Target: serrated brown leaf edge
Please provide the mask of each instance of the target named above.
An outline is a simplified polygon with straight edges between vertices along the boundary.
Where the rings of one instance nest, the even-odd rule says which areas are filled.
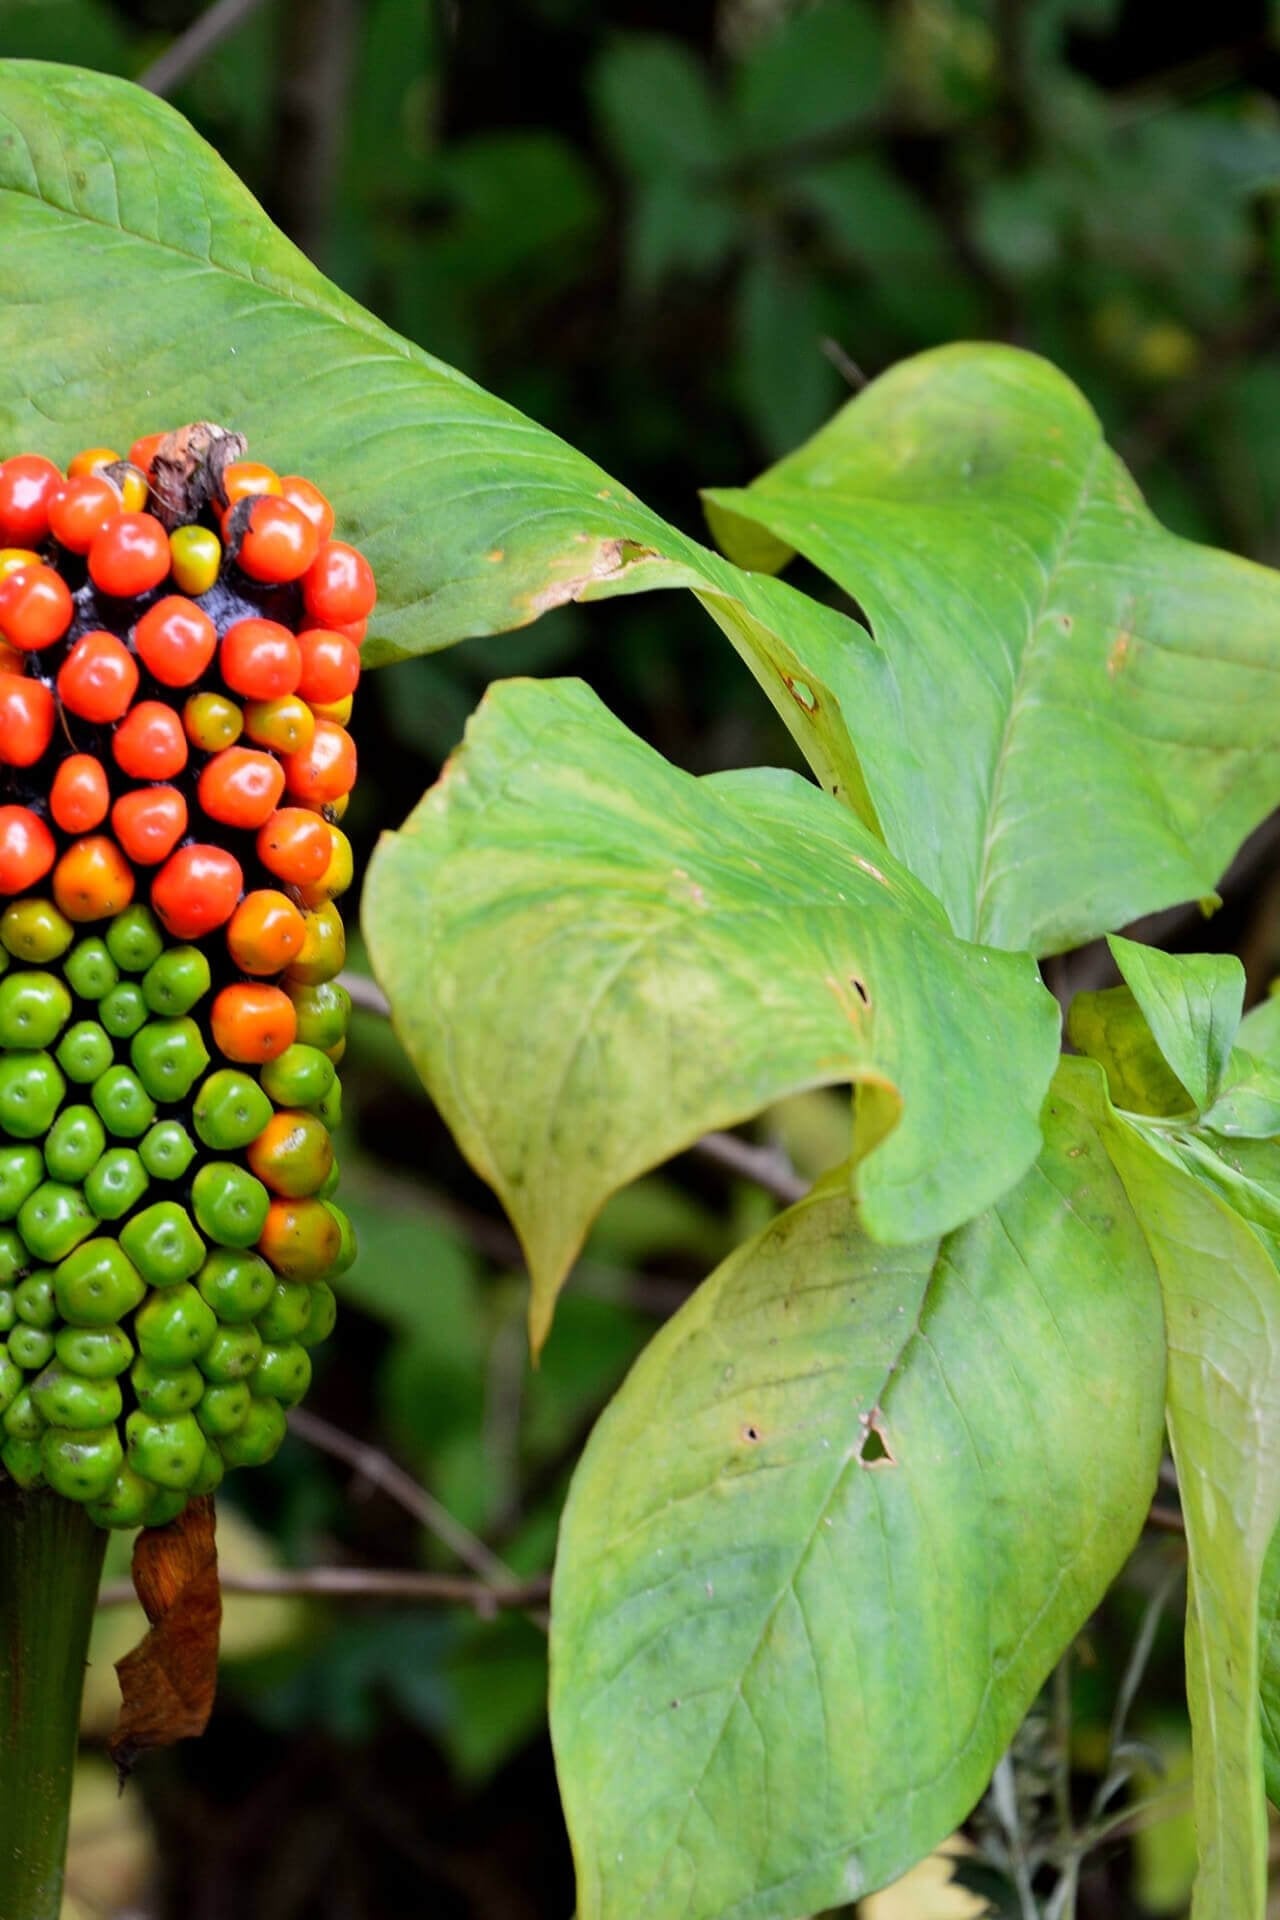
[[[108,1747],[122,1786],[141,1753],[204,1733],[215,1699],[221,1607],[213,1497],[203,1496],[190,1501],[180,1516],[165,1527],[144,1529],[135,1540],[132,1569],[135,1590],[151,1625],[145,1639],[116,1665],[122,1696],[120,1716]]]

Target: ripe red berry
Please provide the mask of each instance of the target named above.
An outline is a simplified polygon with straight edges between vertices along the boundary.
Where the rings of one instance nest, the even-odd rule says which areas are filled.
[[[287,789],[291,797],[313,806],[324,806],[338,800],[351,791],[355,783],[357,765],[355,745],[348,733],[334,722],[322,719],[317,721],[311,746],[304,752],[287,756],[284,763]]]
[[[223,679],[228,687],[249,699],[266,700],[295,692],[301,671],[301,658],[295,636],[285,627],[268,619],[248,618],[232,624],[223,635],[220,652],[220,665]]]
[[[249,578],[264,583],[277,584],[298,580],[315,561],[320,543],[316,527],[302,511],[287,500],[263,494],[250,501],[244,510],[246,518],[236,554],[237,564]]]
[[[54,871],[52,886],[55,904],[70,921],[81,922],[113,917],[130,904],[136,884],[133,869],[114,841],[105,836],[99,835],[79,840],[61,857]]]
[[[75,643],[59,671],[57,682],[58,693],[64,707],[73,714],[98,724],[107,724],[120,719],[128,710],[138,685],[139,675],[135,660],[120,640],[104,630],[83,634]]]
[[[166,433],[153,433],[139,438],[131,446],[128,457],[130,462],[149,476],[154,462],[155,455],[163,441],[168,437]]]
[[[114,486],[101,475],[89,472],[69,479],[51,493],[48,510],[49,530],[57,541],[69,551],[78,554],[87,554],[95,539],[123,509],[121,496]]]
[[[360,661],[358,649],[352,641],[343,635],[323,629],[312,628],[299,633],[297,641],[302,660],[302,672],[297,691],[305,699],[320,706],[340,701],[353,693],[360,677]]]
[[[238,861],[222,847],[195,843],[173,852],[152,883],[151,903],[163,924],[176,939],[192,940],[210,932],[230,919],[243,890],[243,875]]]
[[[167,858],[186,831],[188,818],[187,804],[181,793],[169,784],[134,789],[116,801],[111,816],[116,837],[127,856],[138,865],[155,865]]]
[[[0,807],[0,893],[13,894],[25,892],[38,883],[53,866],[56,850],[54,839],[45,823],[28,808],[13,805]]]
[[[186,765],[189,752],[187,739],[179,716],[169,707],[157,701],[143,701],[133,708],[116,728],[112,740],[113,755],[120,769],[132,778],[149,781],[170,779]]]
[[[54,464],[41,456],[20,454],[7,459],[0,468],[0,546],[36,547],[46,538],[48,530],[48,507],[52,492],[62,484],[63,476]]]
[[[258,832],[256,847],[259,860],[275,877],[292,886],[310,886],[319,881],[327,869],[332,853],[331,829],[317,813],[305,808],[286,807],[276,810]]]
[[[233,746],[223,750],[207,762],[200,774],[197,790],[200,804],[206,815],[224,825],[247,829],[257,829],[270,817],[283,792],[285,777],[283,766],[269,753]]]
[[[134,630],[134,641],[139,657],[155,679],[169,687],[187,686],[199,679],[209,666],[217,647],[217,631],[209,615],[187,598],[177,595],[168,595],[154,604],[138,621]]]
[[[14,646],[25,651],[40,650],[61,639],[70,625],[74,609],[70,591],[58,573],[42,562],[17,567],[0,578],[0,634]]]
[[[344,543],[330,541],[321,548],[313,565],[303,577],[302,586],[304,604],[308,615],[317,625],[329,627],[366,618],[376,602],[376,589],[372,571],[364,557],[354,548]]]
[[[96,537],[88,551],[88,571],[93,582],[102,592],[116,598],[132,598],[152,590],[167,577],[170,565],[170,551],[167,533],[159,520],[148,513],[121,513]]]
[[[90,754],[72,754],[60,763],[53,779],[50,794],[50,808],[55,822],[63,831],[73,834],[90,832],[106,818],[110,802],[108,779],[101,763]]]
[[[281,476],[280,486],[283,497],[303,513],[317,530],[319,543],[322,544],[330,540],[334,524],[333,509],[325,495],[310,481],[299,475]]]
[[[43,683],[22,675],[0,672],[0,764],[27,767],[39,760],[49,745],[54,731],[56,707],[51,689]]]

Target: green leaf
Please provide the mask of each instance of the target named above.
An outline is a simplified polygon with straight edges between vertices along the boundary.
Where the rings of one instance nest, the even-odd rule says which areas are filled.
[[[1274,1533],[1264,1562],[1259,1594],[1259,1641],[1260,1703],[1262,1726],[1264,1774],[1267,1793],[1273,1803],[1280,1807],[1280,1532]]]
[[[1171,955],[1114,935],[1107,938],[1110,950],[1146,1021],[1165,1061],[1189,1094],[1198,1113],[1210,1107],[1219,1091],[1241,1020],[1245,987],[1244,967],[1233,954]]]
[[[1203,1116],[1202,1127],[1225,1137],[1266,1139],[1280,1134],[1280,997],[1272,996],[1250,1011],[1243,1020],[1228,1065],[1225,1085],[1211,1109]]]
[[[1058,1014],[1028,957],[985,953],[953,939],[935,902],[847,812],[794,774],[733,775],[697,780],[675,769],[620,725],[581,683],[506,681],[490,691],[445,773],[398,834],[383,837],[365,884],[365,936],[406,1047],[469,1160],[498,1191],[520,1234],[532,1270],[534,1342],[546,1335],[555,1294],[592,1219],[611,1192],[712,1129],[742,1121],[785,1093],[823,1084],[858,1082],[855,1182],[869,1232],[899,1241],[946,1229],[969,1217],[1019,1177],[1038,1149],[1038,1109],[1056,1061]]]
[[[591,81],[591,94],[609,141],[625,166],[640,177],[704,172],[727,159],[731,151],[731,139],[723,107],[711,92],[703,66],[684,43],[658,36],[631,35],[617,38],[597,62]]]
[[[1161,1447],[1163,1336],[1156,1278],[1122,1187],[1075,1092],[1079,1063],[1065,1068],[1045,1109],[1046,1143],[1037,1166],[989,1212],[942,1241],[887,1251],[860,1232],[843,1177],[829,1179],[725,1263],[653,1341],[593,1435],[576,1475],[562,1528],[552,1614],[552,1726],[577,1868],[579,1920],[781,1920],[844,1903],[896,1877],[965,1817],[1055,1659],[1101,1597],[1143,1524]]]
[[[1273,751],[1280,695],[1274,636],[1280,619],[1280,578],[1256,565],[1175,538],[1155,523],[1079,392],[1048,364],[1015,349],[962,345],[922,355],[876,380],[811,440],[744,490],[716,490],[707,497],[713,526],[729,552],[746,564],[762,564],[761,528],[779,558],[793,548],[823,568],[866,612],[883,681],[869,698],[867,659],[855,656],[836,693],[889,847],[941,897],[962,936],[1047,953],[1077,945],[1146,911],[1208,894],[1242,838],[1280,800],[1280,762]]]
[[[766,149],[795,140],[812,141],[848,128],[884,102],[884,39],[880,21],[865,0],[819,0],[819,4],[793,11],[776,31],[761,37],[738,71],[733,98],[739,139],[749,148]]]
[[[1193,1102],[1163,1057],[1131,988],[1125,986],[1074,995],[1068,1010],[1066,1029],[1069,1041],[1077,1051],[1098,1062],[1105,1070],[1111,1102],[1123,1112],[1165,1117],[1190,1113]]]

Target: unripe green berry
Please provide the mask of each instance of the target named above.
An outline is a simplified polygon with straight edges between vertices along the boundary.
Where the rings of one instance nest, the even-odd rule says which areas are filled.
[[[208,1385],[194,1412],[199,1425],[208,1437],[219,1442],[244,1424],[250,1410],[252,1397],[249,1386],[245,1380]]]
[[[66,1431],[51,1427],[45,1432],[42,1442],[42,1462],[46,1481],[53,1490],[72,1500],[84,1502],[100,1499],[111,1485],[123,1462],[123,1450],[115,1425],[107,1425],[95,1431]]]
[[[10,1402],[3,1415],[3,1425],[6,1435],[11,1438],[40,1440],[47,1424],[34,1402],[30,1387],[23,1387]]]
[[[104,1527],[130,1530],[147,1524],[153,1510],[155,1490],[151,1483],[144,1480],[125,1462],[119,1469],[104,1494],[89,1504],[87,1511],[96,1524]]]
[[[39,1414],[50,1426],[73,1430],[87,1430],[105,1427],[119,1417],[123,1404],[119,1381],[113,1377],[90,1379],[69,1371],[58,1360],[51,1361],[32,1383],[31,1394]]]
[[[306,1329],[310,1318],[312,1305],[312,1289],[306,1282],[277,1280],[270,1300],[254,1322],[266,1342],[277,1344],[298,1340]]]
[[[120,1138],[133,1139],[145,1134],[155,1118],[155,1103],[135,1073],[122,1064],[107,1069],[92,1086],[90,1097],[109,1133]]]
[[[254,1252],[215,1247],[209,1254],[196,1279],[198,1290],[223,1324],[234,1325],[256,1319],[272,1298],[277,1278],[266,1262]]]
[[[192,1203],[197,1224],[208,1239],[221,1246],[248,1248],[257,1242],[265,1226],[270,1205],[270,1197],[265,1187],[243,1168],[229,1162],[210,1161],[199,1170],[192,1183]]]
[[[243,1070],[223,1068],[210,1075],[199,1089],[193,1108],[193,1124],[200,1141],[218,1151],[234,1151],[248,1146],[271,1120],[273,1111],[270,1099],[254,1079]]]
[[[44,1143],[44,1156],[48,1171],[55,1180],[67,1182],[82,1182],[106,1149],[106,1132],[97,1113],[89,1105],[77,1104],[62,1108]]]
[[[326,1052],[344,1040],[348,1029],[352,1002],[348,991],[335,980],[314,985],[285,982],[285,989],[294,1004],[297,1017],[297,1042]]]
[[[28,1275],[17,1287],[14,1294],[15,1306],[18,1317],[24,1324],[39,1328],[53,1328],[58,1318],[58,1307],[54,1291],[54,1274],[46,1269],[41,1269]]]
[[[74,993],[83,1000],[98,1001],[115,986],[119,978],[118,969],[104,941],[94,936],[80,941],[67,956],[64,965],[64,973]]]
[[[147,1524],[152,1531],[169,1523],[180,1515],[188,1503],[190,1489],[180,1490],[171,1490],[155,1487]]]
[[[89,1084],[97,1080],[112,1064],[114,1057],[112,1041],[99,1022],[86,1020],[74,1023],[63,1036],[57,1050],[57,1062],[68,1079],[78,1084]]]
[[[295,1043],[261,1068],[261,1085],[274,1103],[282,1107],[315,1108],[333,1088],[337,1070],[324,1052],[315,1047]]]
[[[138,1152],[132,1148],[109,1148],[92,1169],[84,1182],[87,1201],[101,1220],[114,1220],[121,1218],[133,1208],[149,1187],[149,1177]]]
[[[42,899],[25,898],[11,902],[0,917],[0,943],[16,958],[43,966],[58,958],[67,951],[74,937],[73,926],[51,902]]]
[[[28,1053],[15,1053],[0,1057],[0,1127],[12,1137],[21,1140],[41,1139],[46,1134],[62,1101],[66,1084],[62,1074],[49,1054],[39,1051]]]
[[[161,1369],[174,1369],[199,1359],[218,1332],[216,1318],[207,1304],[189,1283],[184,1282],[153,1293],[135,1316],[134,1328],[136,1343],[142,1356]]]
[[[72,1007],[71,995],[63,981],[52,974],[40,970],[7,974],[0,982],[0,1048],[25,1050],[45,1049],[53,1043],[70,1018]]]
[[[0,1448],[0,1461],[15,1484],[24,1490],[31,1490],[43,1483],[43,1459],[40,1436],[30,1437],[10,1436]]]
[[[40,1261],[59,1262],[95,1230],[99,1222],[90,1208],[81,1189],[55,1181],[44,1181],[23,1204],[18,1217],[18,1228],[26,1245]]]
[[[11,1359],[30,1374],[44,1367],[54,1354],[54,1336],[50,1330],[20,1325],[13,1329],[8,1337],[8,1349]]]
[[[0,1286],[0,1336],[6,1334],[15,1323],[16,1311],[13,1286]]]
[[[118,982],[98,1004],[98,1017],[107,1033],[117,1039],[129,1038],[143,1027],[148,1017],[148,1011],[140,988],[135,981],[125,980]]]
[[[29,1272],[31,1265],[31,1257],[19,1233],[12,1226],[0,1227],[0,1285],[10,1285]]]
[[[251,1394],[256,1398],[273,1397],[285,1407],[291,1407],[301,1400],[310,1384],[312,1370],[309,1354],[299,1342],[265,1346],[250,1381]]]
[[[221,1483],[225,1474],[225,1465],[216,1446],[207,1442],[200,1466],[190,1484],[189,1493],[193,1497],[212,1493]]]
[[[199,1028],[188,1016],[169,1020],[150,1019],[133,1038],[130,1049],[132,1065],[146,1091],[156,1099],[171,1102],[183,1100],[208,1066],[210,1057]]]
[[[139,1405],[144,1412],[155,1418],[166,1419],[191,1411],[197,1406],[205,1390],[204,1378],[197,1368],[190,1364],[173,1368],[160,1368],[145,1358],[139,1358],[134,1364],[129,1377]]]
[[[252,1323],[230,1326],[220,1326],[206,1348],[198,1357],[197,1364],[207,1379],[216,1384],[224,1384],[247,1379],[256,1367],[263,1345],[260,1334]]]
[[[186,1128],[180,1121],[170,1119],[157,1121],[142,1139],[137,1150],[144,1167],[155,1178],[168,1181],[179,1180],[187,1170],[195,1156],[197,1149]]]
[[[60,1327],[55,1336],[57,1360],[67,1371],[89,1380],[116,1378],[127,1370],[134,1356],[133,1345],[123,1328],[117,1324],[91,1328]]]
[[[201,1467],[206,1443],[199,1427],[190,1414],[181,1414],[168,1419],[156,1419],[139,1410],[129,1415],[125,1424],[129,1464],[143,1478],[158,1486],[176,1491],[188,1489]]]
[[[7,1409],[22,1388],[23,1380],[23,1369],[9,1354],[5,1346],[0,1346],[0,1415]]]
[[[146,1285],[117,1241],[103,1237],[86,1241],[58,1265],[54,1278],[54,1291],[63,1319],[75,1326],[106,1326],[120,1321],[145,1299]]]
[[[357,1257],[358,1249],[353,1223],[343,1209],[329,1201],[324,1201],[325,1208],[337,1223],[340,1237],[338,1251],[329,1270],[330,1275],[339,1276],[349,1270]]]
[[[193,1227],[185,1208],[173,1201],[162,1201],[153,1204],[131,1218],[120,1231],[120,1242],[143,1277],[153,1287],[164,1288],[188,1279],[199,1271],[205,1258],[206,1247]]]
[[[219,1447],[226,1464],[231,1467],[263,1465],[275,1455],[287,1434],[287,1423],[284,1411],[277,1401],[270,1399],[254,1399],[244,1422],[235,1432],[220,1440]]]
[[[15,1218],[23,1202],[37,1187],[44,1175],[44,1163],[39,1147],[29,1145],[0,1147],[0,1221],[6,1222]]]
[[[334,1081],[326,1094],[314,1109],[332,1133],[340,1129],[342,1118],[342,1094],[341,1081],[335,1076]]]
[[[185,1015],[210,991],[211,973],[208,960],[201,950],[193,946],[179,946],[167,949],[149,967],[142,981],[142,991],[148,1007],[155,1014],[170,1017]]]
[[[148,907],[135,903],[113,918],[106,933],[106,944],[116,965],[125,973],[143,973],[150,968],[164,950],[164,936],[158,921]]]

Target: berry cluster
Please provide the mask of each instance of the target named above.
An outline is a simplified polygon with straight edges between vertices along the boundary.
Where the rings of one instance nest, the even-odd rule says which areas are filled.
[[[338,1178],[331,1141],[350,1000],[337,980],[346,947],[336,899],[351,881],[351,849],[339,826],[356,773],[347,727],[375,582],[362,555],[332,538],[333,510],[314,485],[245,459],[240,437],[202,426],[78,454],[64,473],[43,457],[22,453],[0,463],[0,1463],[20,1486],[49,1485],[107,1526],[161,1525],[233,1467],[269,1460],[311,1375],[309,1351],[334,1324],[333,1276],[355,1255],[349,1223],[330,1198]]]

